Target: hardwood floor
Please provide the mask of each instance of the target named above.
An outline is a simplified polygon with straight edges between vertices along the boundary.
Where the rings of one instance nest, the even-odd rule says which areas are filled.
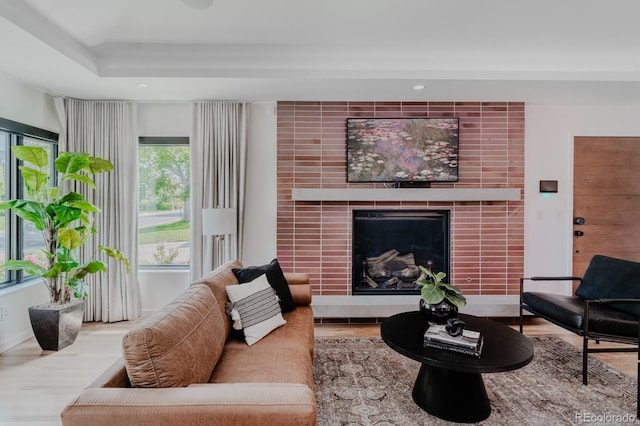
[[[5,352],[0,354],[0,424],[4,426],[27,426],[60,425],[59,415],[65,405],[72,400],[89,383],[121,355],[121,338],[132,325],[132,321],[112,324],[94,323],[84,324],[81,333],[74,344],[58,352],[41,351],[35,339],[31,339]],[[315,337],[379,337],[379,324],[318,324],[315,329]],[[582,343],[580,338],[542,320],[536,319],[525,325],[525,336],[554,335],[579,347]],[[635,353],[607,353],[594,355],[632,377],[636,377],[637,362]]]

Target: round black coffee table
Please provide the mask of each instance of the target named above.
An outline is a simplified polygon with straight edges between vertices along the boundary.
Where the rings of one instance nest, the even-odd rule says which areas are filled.
[[[520,368],[528,364],[533,358],[533,345],[527,337],[508,327],[492,320],[463,314],[457,316],[466,323],[467,329],[479,331],[484,338],[484,344],[480,358],[440,349],[428,348],[423,347],[423,336],[428,326],[427,322],[419,311],[398,314],[385,319],[381,325],[381,335],[386,344],[399,353],[422,363],[420,370],[415,382],[412,394],[417,405],[430,414],[449,421],[470,423],[482,421],[490,416],[491,408],[481,373],[503,372]]]

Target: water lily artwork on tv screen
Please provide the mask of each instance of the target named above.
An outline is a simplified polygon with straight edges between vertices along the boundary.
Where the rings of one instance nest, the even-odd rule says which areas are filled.
[[[458,182],[459,118],[347,118],[347,182]]]

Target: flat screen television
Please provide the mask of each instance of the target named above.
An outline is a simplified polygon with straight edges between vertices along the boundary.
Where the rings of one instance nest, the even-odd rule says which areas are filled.
[[[458,182],[459,118],[430,118],[347,118],[347,182]]]

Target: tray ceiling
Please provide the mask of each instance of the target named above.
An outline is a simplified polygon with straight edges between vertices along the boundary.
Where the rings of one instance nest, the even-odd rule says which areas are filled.
[[[608,2],[579,0],[520,2],[509,0],[464,1],[406,0],[215,0],[207,9],[192,9],[179,0],[0,0],[0,71],[51,93],[80,98],[155,100],[238,99],[261,101],[284,100],[418,100],[521,101],[539,103],[636,103],[640,98],[640,27],[636,24],[640,3],[634,0]],[[414,85],[426,85],[423,91],[412,90]]]

